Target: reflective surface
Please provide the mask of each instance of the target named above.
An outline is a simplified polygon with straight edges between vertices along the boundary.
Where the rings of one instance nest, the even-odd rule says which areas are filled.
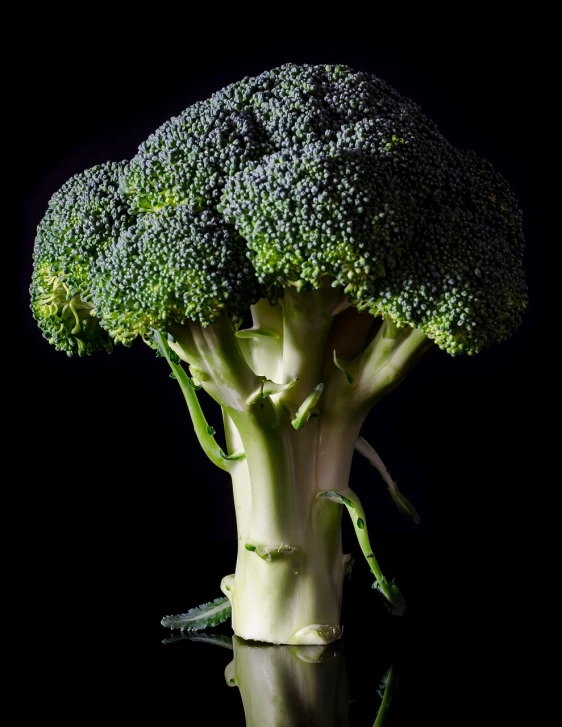
[[[351,704],[343,640],[325,646],[276,646],[247,642],[235,636],[231,637],[207,633],[193,635],[175,634],[164,640],[164,645],[175,644],[181,641],[226,649],[231,653],[232,659],[224,669],[224,681],[227,686],[239,691],[245,722],[241,721],[242,711],[234,709],[235,722],[251,727],[345,727],[356,722],[354,717],[350,723]],[[371,723],[378,727],[388,724],[387,720],[397,689],[398,680],[396,667],[391,664],[377,676],[376,665],[369,666],[372,687],[364,705],[365,712],[371,707],[373,716]],[[187,658],[194,660],[198,652],[192,652]]]
[[[384,727],[420,724],[456,726],[472,720],[475,725],[507,724],[509,714],[516,716],[525,693],[529,670],[525,655],[530,624],[536,609],[516,586],[515,561],[499,561],[483,532],[460,531],[447,537],[424,534],[375,535],[373,545],[390,572],[396,575],[409,607],[402,619],[389,615],[379,594],[372,590],[368,569],[359,561],[345,586],[343,612],[344,636],[322,660],[313,649],[307,656],[286,648],[232,646],[232,634],[227,623],[213,630],[224,646],[181,638],[169,642],[170,632],[159,626],[163,613],[184,610],[215,595],[231,542],[207,546],[201,557],[158,559],[131,547],[129,559],[92,562],[64,572],[64,580],[52,569],[53,579],[38,595],[31,637],[20,639],[29,698],[20,705],[24,715],[29,705],[40,705],[41,713],[77,724],[96,719],[104,724],[116,721],[132,724],[150,719],[156,725],[250,725],[298,727],[305,725],[373,727],[381,704],[380,682],[391,665],[396,682]],[[38,605],[43,595],[54,600],[45,620]],[[230,689],[224,671],[236,682]]]
[[[380,682],[391,665],[395,682],[385,727],[419,724],[456,726],[471,718],[476,725],[503,724],[509,712],[517,709],[522,673],[520,667],[525,641],[513,623],[522,623],[518,613],[523,602],[514,591],[510,599],[511,567],[507,559],[501,568],[486,551],[490,543],[480,534],[444,537],[402,534],[376,536],[374,546],[391,573],[396,574],[409,606],[402,619],[389,615],[379,594],[370,589],[368,569],[359,561],[344,591],[343,638],[324,654],[312,649],[309,654],[293,649],[234,644],[228,623],[213,629],[212,638],[219,637],[218,643],[172,636],[158,624],[163,611],[182,610],[214,594],[224,563],[222,546],[207,550],[199,572],[192,560],[185,568],[155,563],[153,567],[163,586],[148,589],[150,568],[140,568],[136,579],[124,570],[113,597],[119,607],[130,601],[139,607],[126,614],[99,600],[92,623],[41,654],[48,660],[45,672],[53,676],[52,657],[70,654],[57,678],[58,687],[81,714],[111,715],[130,721],[152,717],[158,725],[249,725],[298,727],[305,725],[372,727],[381,705]],[[174,601],[169,608],[161,602],[173,590]],[[470,570],[477,564],[488,564],[477,573]]]
[[[220,635],[202,634],[193,636],[175,635],[167,639],[166,644],[184,640],[218,646],[232,651],[234,659],[226,665],[224,676],[227,686],[239,688],[247,727],[277,727],[284,724],[293,727],[344,727],[349,725],[349,693],[343,645],[341,641],[325,646],[272,646],[246,642],[235,636],[230,638]],[[371,701],[376,708],[374,723],[375,727],[382,727],[386,722],[397,686],[396,668],[391,664],[381,676],[378,688]]]

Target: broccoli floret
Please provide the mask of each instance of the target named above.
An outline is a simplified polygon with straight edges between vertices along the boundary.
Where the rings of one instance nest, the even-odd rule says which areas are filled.
[[[464,353],[473,354],[492,344],[509,338],[519,325],[527,300],[526,287],[522,261],[524,243],[521,214],[513,194],[506,182],[489,164],[471,152],[462,152],[452,149],[446,161],[448,165],[446,183],[434,202],[429,202],[408,246],[392,259],[386,267],[386,277],[378,284],[375,298],[368,308],[375,315],[390,315],[397,323],[419,329],[450,354]]]
[[[198,440],[211,461],[232,476],[239,540],[236,574],[224,578],[221,587],[231,606],[234,631],[243,638],[276,643],[319,644],[339,638],[342,586],[351,558],[341,553],[340,510],[347,509],[378,589],[395,613],[403,613],[404,601],[395,582],[386,580],[371,548],[363,505],[347,484],[355,448],[376,465],[400,511],[417,522],[415,507],[399,491],[375,450],[359,436],[362,424],[372,406],[400,383],[419,357],[434,344],[450,354],[474,354],[509,337],[519,325],[526,303],[521,212],[507,182],[477,154],[455,149],[413,103],[375,77],[340,66],[299,66],[291,64],[234,83],[164,124],[140,148],[131,162],[100,166],[72,178],[51,201],[37,234],[31,291],[33,312],[49,342],[68,353],[89,353],[140,337],[166,360],[185,397]],[[196,391],[202,388],[221,406],[228,451],[221,448],[199,405]],[[217,602],[198,610],[188,628],[202,627],[217,610]],[[231,607],[220,599],[220,621]],[[240,328],[249,314],[254,325]],[[165,623],[186,624],[183,617]]]
[[[38,227],[34,250],[34,272],[30,291],[32,311],[45,337],[58,349],[68,353],[89,354],[98,349],[112,350],[112,342],[106,331],[101,328],[92,296],[98,281],[96,262],[99,255],[114,244],[120,231],[130,224],[126,203],[119,194],[119,180],[125,163],[110,163],[90,169],[71,178],[50,200],[48,210]]]
[[[232,226],[225,225],[220,217],[211,211],[195,212],[185,204],[175,207],[166,207],[157,213],[138,215],[134,224],[123,231],[113,246],[105,249],[98,259],[98,280],[94,299],[104,326],[116,341],[127,343],[139,335],[147,339],[152,329],[165,329],[174,324],[185,324],[187,320],[198,321],[204,325],[214,323],[226,310],[231,317],[241,317],[260,296],[254,271],[246,255],[245,241]]]

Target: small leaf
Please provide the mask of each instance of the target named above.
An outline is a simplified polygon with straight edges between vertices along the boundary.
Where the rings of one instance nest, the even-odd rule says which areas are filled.
[[[354,508],[354,504],[353,501],[346,497],[335,491],[325,491],[318,495],[318,499],[326,499],[348,507]]]
[[[293,387],[299,378],[295,378],[285,384],[278,384],[270,380],[264,378],[259,389],[258,389],[248,397],[246,403],[249,405],[253,404],[259,400],[287,390]]]
[[[412,504],[396,487],[394,490],[389,488],[389,493],[401,514],[405,517],[411,520],[416,524],[420,522],[420,517]]]
[[[312,411],[318,402],[322,394],[324,387],[323,383],[319,383],[301,405],[292,421],[292,426],[297,430],[303,427],[309,419],[312,413]]]
[[[298,380],[298,376],[292,379],[292,380],[285,384],[278,384],[274,382],[269,380],[265,380],[263,384],[262,391],[262,395],[264,398],[287,390],[291,388],[295,385]]]
[[[190,365],[189,370],[192,378],[198,382],[200,382],[208,380],[210,378],[206,372],[196,368],[196,367]]]
[[[161,620],[161,624],[165,627],[172,629],[179,629],[182,631],[199,631],[223,623],[231,614],[231,607],[229,599],[225,597],[220,597],[211,602],[201,605],[190,610],[186,613],[173,616],[166,616]]]
[[[345,374],[347,380],[350,385],[354,385],[354,378],[351,372],[351,368],[352,362],[341,358],[338,358],[334,349],[333,356],[333,361],[336,367]]]

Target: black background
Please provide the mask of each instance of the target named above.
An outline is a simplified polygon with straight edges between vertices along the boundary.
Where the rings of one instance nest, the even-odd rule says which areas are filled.
[[[143,344],[86,359],[70,358],[50,348],[36,327],[27,305],[34,231],[52,194],[73,174],[95,164],[132,157],[139,143],[171,116],[228,83],[285,62],[342,63],[378,75],[418,103],[456,146],[471,148],[491,160],[510,182],[524,210],[530,304],[521,329],[511,340],[474,358],[452,358],[436,349],[425,356],[406,382],[372,412],[364,431],[423,518],[417,527],[400,519],[374,470],[361,460],[354,463],[351,483],[364,499],[375,549],[387,573],[396,577],[409,601],[409,613],[399,623],[388,616],[370,586],[366,565],[358,558],[344,603],[345,644],[352,691],[351,724],[372,724],[376,710],[375,686],[386,663],[400,663],[403,675],[392,724],[458,724],[461,716],[478,715],[477,724],[491,724],[518,708],[526,666],[520,658],[532,637],[533,603],[528,600],[532,545],[537,527],[532,498],[537,491],[531,445],[536,434],[537,358],[537,259],[541,240],[536,181],[545,152],[543,127],[536,113],[543,75],[541,51],[526,52],[535,39],[533,27],[489,34],[471,32],[394,43],[343,38],[229,41],[191,27],[190,42],[155,45],[147,34],[89,38],[87,18],[71,38],[60,30],[25,39],[22,56],[32,62],[34,71],[22,74],[14,129],[26,163],[17,165],[19,302],[18,306],[17,405],[14,419],[16,466],[11,478],[19,500],[13,512],[25,554],[19,576],[34,635],[25,667],[38,687],[47,680],[43,709],[64,716],[105,713],[111,701],[112,716],[131,718],[158,710],[159,724],[196,723],[195,710],[204,709],[206,723],[244,723],[238,693],[223,686],[221,673],[229,658],[226,651],[184,641],[162,647],[160,617],[217,597],[220,578],[235,568],[235,524],[228,477],[214,468],[198,448],[179,390],[164,366]],[[357,551],[348,527],[343,530],[347,549]],[[204,402],[209,420],[218,421],[216,410]]]

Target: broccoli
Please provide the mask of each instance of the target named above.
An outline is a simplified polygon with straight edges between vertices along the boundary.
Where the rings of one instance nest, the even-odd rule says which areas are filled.
[[[31,289],[32,311],[47,340],[60,350],[81,355],[141,339],[167,361],[184,395],[199,443],[212,462],[231,475],[239,538],[236,571],[222,580],[223,598],[162,622],[170,627],[194,630],[221,622],[231,614],[235,635],[256,641],[293,644],[324,644],[339,638],[343,581],[352,561],[341,548],[341,515],[347,509],[378,589],[394,613],[403,613],[404,603],[397,585],[384,577],[370,545],[364,509],[347,481],[355,448],[378,468],[402,514],[418,520],[414,507],[399,492],[374,449],[361,436],[362,423],[375,403],[400,383],[421,355],[434,345],[452,355],[472,355],[509,337],[518,327],[526,304],[521,211],[507,182],[478,155],[453,148],[415,104],[375,77],[343,66],[289,64],[234,83],[171,119],[145,141],[132,161],[102,165],[73,177],[55,194],[37,232]],[[204,389],[222,409],[226,445],[219,444],[200,407],[197,390]]]

